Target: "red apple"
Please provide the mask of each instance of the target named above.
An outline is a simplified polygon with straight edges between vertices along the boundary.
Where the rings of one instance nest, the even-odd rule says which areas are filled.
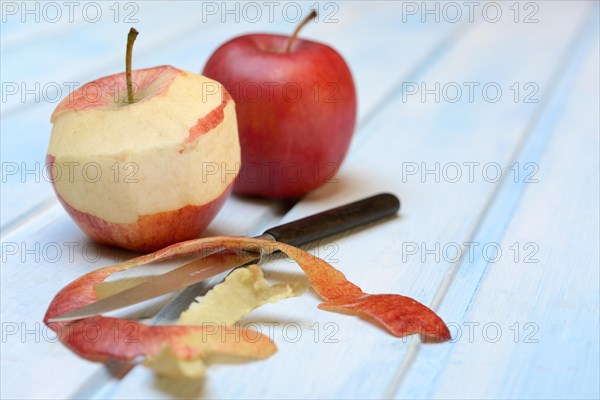
[[[59,104],[51,118],[53,125],[47,158],[56,194],[66,210],[85,233],[98,242],[139,251],[152,251],[173,243],[194,238],[203,231],[216,215],[230,191],[239,168],[240,154],[234,103],[222,85],[203,76],[167,66],[131,71],[130,79],[123,73],[100,78],[77,89]],[[135,91],[124,90],[128,85]]]
[[[337,51],[324,44],[295,38],[298,31],[308,20],[317,14],[313,12],[291,37],[271,34],[253,34],[237,37],[219,47],[207,62],[203,74],[222,83],[235,99],[242,154],[242,169],[235,183],[234,189],[237,193],[275,198],[292,198],[300,196],[314,189],[330,179],[336,173],[348,150],[355,126],[357,110],[356,92],[352,76],[347,64]]]

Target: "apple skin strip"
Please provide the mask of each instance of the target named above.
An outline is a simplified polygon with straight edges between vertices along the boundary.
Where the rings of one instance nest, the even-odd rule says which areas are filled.
[[[222,327],[216,326],[205,327],[199,326],[151,326],[135,321],[119,318],[96,316],[71,322],[48,322],[48,319],[74,308],[96,301],[94,286],[113,273],[119,271],[146,263],[138,261],[100,269],[84,275],[61,290],[51,303],[43,320],[48,327],[57,333],[60,341],[70,349],[82,357],[94,361],[105,361],[110,358],[129,362],[139,357],[157,355],[166,345],[172,350],[176,357],[185,360],[204,358],[214,354],[232,355],[260,359],[266,358],[276,352],[277,348],[270,338],[250,329],[235,327],[224,327],[227,334],[223,334]]]
[[[307,288],[298,283],[269,285],[258,265],[254,264],[244,268],[238,268],[231,272],[223,282],[216,285],[203,296],[197,297],[193,303],[180,316],[176,324],[189,326],[196,325],[203,326],[207,331],[211,328],[221,327],[227,331],[226,335],[237,334],[228,328],[250,313],[254,309],[264,304],[271,303],[287,298],[301,295]],[[202,358],[187,360],[178,357],[175,351],[166,344],[158,354],[147,357],[144,364],[162,375],[175,377],[200,378],[204,376],[206,367]]]
[[[249,314],[252,310],[268,303],[273,303],[286,298],[300,296],[307,288],[300,283],[280,284],[270,285],[264,277],[263,272],[258,265],[254,264],[244,268],[239,268],[230,273],[223,282],[215,286],[203,296],[198,296],[180,316],[177,322],[178,325],[203,325],[208,324],[233,325]]]
[[[396,337],[402,337],[417,333],[422,335],[423,342],[443,342],[451,339],[450,333],[445,323],[429,308],[411,298],[393,294],[366,294],[357,298],[343,298],[329,301],[319,304],[320,309],[339,312],[349,312],[363,315],[371,318],[380,324]]]
[[[401,337],[417,333],[421,334],[424,340],[428,342],[443,342],[452,339],[448,328],[442,319],[430,309],[424,305],[411,298],[394,294],[366,294],[357,286],[347,280],[344,274],[323,260],[292,246],[278,242],[267,242],[274,248],[283,252],[299,264],[305,273],[315,291],[325,302],[319,305],[319,309],[358,314],[372,318],[380,324],[394,336]]]
[[[75,280],[60,291],[51,302],[44,318],[44,323],[57,334],[62,343],[81,357],[94,361],[104,361],[111,359],[131,361],[141,357],[151,357],[157,355],[167,345],[177,358],[185,360],[194,360],[215,354],[232,355],[260,359],[265,359],[276,352],[276,347],[270,338],[250,329],[235,327],[226,327],[226,335],[221,331],[221,327],[181,326],[151,326],[131,320],[100,316],[96,316],[71,322],[48,322],[48,319],[97,300],[95,286],[113,273],[167,258],[188,254],[191,243],[184,242],[150,254],[135,258],[124,263],[95,270]],[[224,248],[228,242],[208,240],[201,243],[193,243],[193,252],[211,254]]]
[[[268,254],[280,250],[296,261],[306,274],[314,290],[325,302],[320,305],[322,309],[355,313],[373,318],[392,334],[401,337],[415,332],[435,341],[445,341],[451,338],[448,327],[432,310],[410,298],[394,294],[380,295],[366,294],[357,286],[347,280],[343,274],[326,262],[302,250],[280,242],[242,237],[214,237],[181,242],[147,255],[135,258],[124,263],[90,272],[71,283],[58,293],[49,306],[43,322],[57,332],[61,341],[68,347],[85,358],[102,360],[107,357],[123,360],[131,360],[140,356],[155,356],[167,344],[179,358],[190,360],[208,354],[232,354],[257,358],[265,358],[274,353],[276,348],[272,341],[256,332],[241,329],[240,336],[244,339],[237,343],[231,343],[214,335],[208,336],[202,327],[180,326],[149,326],[128,320],[98,316],[71,322],[49,323],[47,319],[97,300],[94,286],[115,272],[152,262],[189,254],[200,254],[204,256],[225,249],[236,251],[254,251]],[[90,326],[100,333],[98,339],[90,340]],[[134,331],[133,343],[126,343],[127,329]],[[114,332],[121,334],[115,337]]]
[[[204,358],[214,354],[232,355],[260,359],[265,359],[276,352],[276,346],[269,338],[255,331],[238,327],[227,327],[226,334],[218,327],[212,326],[210,330],[200,326],[151,326],[131,320],[100,316],[96,316],[72,322],[49,323],[48,326],[58,334],[61,342],[80,356],[92,361],[105,361],[112,359],[132,361],[140,357],[157,355],[165,345],[172,349],[179,359],[190,360]]]

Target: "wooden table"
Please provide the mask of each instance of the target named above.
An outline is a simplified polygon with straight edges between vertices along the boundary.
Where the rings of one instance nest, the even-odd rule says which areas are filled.
[[[353,70],[359,96],[359,120],[350,153],[335,180],[293,204],[232,196],[205,234],[256,235],[268,227],[382,191],[396,193],[402,200],[401,217],[338,237],[310,248],[369,292],[406,294],[432,307],[447,321],[454,338],[449,344],[425,345],[416,337],[400,340],[357,318],[317,310],[318,298],[312,293],[263,307],[250,317],[269,327],[280,351],[264,362],[214,363],[203,382],[157,378],[142,365],[125,372],[118,366],[87,362],[70,353],[41,322],[48,303],[60,288],[83,273],[135,255],[93,245],[68,217],[55,198],[42,167],[51,128],[48,116],[71,87],[123,69],[124,39],[130,25],[140,30],[134,58],[134,68],[166,64],[199,72],[213,49],[229,38],[248,31],[291,32],[297,21],[297,6],[304,16],[313,3],[248,3],[140,1],[129,2],[55,3],[3,1],[1,44],[2,92],[1,143],[2,147],[1,398],[160,398],[167,397],[261,398],[599,398],[599,9],[595,1],[465,2],[323,2],[318,5],[322,19],[304,29],[304,36],[329,43],[342,53]],[[171,323],[194,296],[204,292],[223,276],[159,300],[136,311],[153,323]],[[268,277],[302,279],[298,268],[284,259],[264,266]]]

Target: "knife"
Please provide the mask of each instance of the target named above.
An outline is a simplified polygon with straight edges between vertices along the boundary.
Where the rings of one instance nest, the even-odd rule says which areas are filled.
[[[90,317],[126,307],[191,285],[226,271],[258,261],[260,257],[259,253],[247,252],[219,252],[196,260],[163,274],[155,276],[147,281],[63,314],[49,319],[50,322],[57,322],[68,321]],[[400,207],[400,200],[392,194],[384,193],[338,207],[269,229],[257,238],[282,242],[295,246],[301,246],[396,214]]]

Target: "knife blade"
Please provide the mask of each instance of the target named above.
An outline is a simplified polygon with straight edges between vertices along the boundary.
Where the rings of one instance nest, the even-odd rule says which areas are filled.
[[[181,266],[137,285],[50,319],[49,322],[61,322],[75,320],[90,317],[130,306],[188,286],[237,267],[258,261],[260,257],[259,253],[245,252],[238,253],[225,251],[209,255]],[[361,200],[266,230],[259,238],[279,241],[295,246],[299,246],[379,220],[396,214],[400,207],[400,202],[397,197],[391,194],[384,193]]]

